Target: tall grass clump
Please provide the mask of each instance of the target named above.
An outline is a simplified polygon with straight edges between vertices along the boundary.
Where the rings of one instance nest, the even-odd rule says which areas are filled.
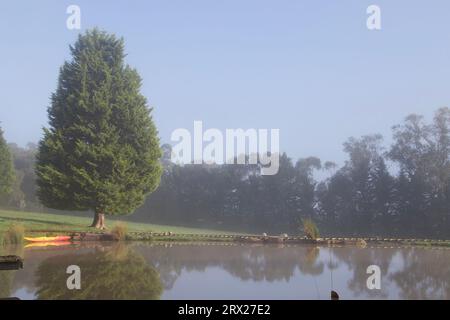
[[[320,237],[319,230],[317,226],[312,219],[308,218],[302,220],[303,226],[303,231],[308,239],[316,239]]]
[[[119,222],[112,228],[111,233],[114,239],[118,241],[123,241],[127,239],[128,227],[125,223]]]
[[[11,224],[7,230],[1,235],[1,242],[3,245],[16,244],[21,244],[23,241],[25,233],[25,229],[23,225],[19,224]]]

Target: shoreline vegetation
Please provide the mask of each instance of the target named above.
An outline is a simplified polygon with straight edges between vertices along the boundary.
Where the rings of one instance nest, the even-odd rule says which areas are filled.
[[[105,230],[98,230],[88,227],[89,218],[63,215],[0,210],[0,244],[8,245],[12,243],[4,240],[6,235],[11,239],[11,230],[20,230],[20,238],[24,235],[35,237],[42,236],[69,235],[72,241],[78,242],[91,241],[145,241],[168,242],[215,242],[253,244],[302,244],[325,245],[355,245],[361,247],[369,245],[405,245],[450,247],[450,240],[438,239],[410,239],[363,237],[318,237],[313,239],[307,232],[305,236],[283,234],[279,235],[231,233],[226,231],[166,226],[131,222],[127,223],[119,221],[111,224],[111,229]]]

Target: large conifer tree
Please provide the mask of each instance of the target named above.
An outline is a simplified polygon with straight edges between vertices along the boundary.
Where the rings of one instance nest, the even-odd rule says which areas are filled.
[[[6,194],[11,192],[11,189],[14,182],[15,175],[14,168],[10,151],[6,142],[3,136],[3,132],[0,127],[0,194]]]
[[[39,145],[36,168],[39,200],[47,207],[66,210],[93,210],[95,215],[92,227],[104,229],[104,214],[119,215],[131,213],[144,202],[145,196],[156,188],[159,183],[161,172],[159,159],[161,155],[157,134],[146,99],[140,92],[141,79],[136,71],[124,63],[124,42],[113,35],[94,29],[80,36],[75,44],[70,47],[72,60],[65,62],[60,71],[57,89],[51,98],[51,105],[48,110],[50,128],[44,130],[44,136]]]

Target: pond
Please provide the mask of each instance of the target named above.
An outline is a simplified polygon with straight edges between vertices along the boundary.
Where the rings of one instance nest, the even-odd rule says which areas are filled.
[[[331,289],[337,291],[342,299],[450,299],[450,248],[391,247],[365,247],[347,246],[341,247],[285,246],[193,243],[187,244],[155,243],[84,243],[60,246],[34,247],[4,247],[0,249],[0,254],[15,254],[24,257],[24,269],[13,271],[0,271],[0,297],[18,297],[22,299],[329,299]],[[79,266],[81,271],[81,290],[68,290],[67,285],[67,268],[71,265]],[[375,264],[381,272],[379,289],[369,289],[366,282],[371,275],[366,269]]]

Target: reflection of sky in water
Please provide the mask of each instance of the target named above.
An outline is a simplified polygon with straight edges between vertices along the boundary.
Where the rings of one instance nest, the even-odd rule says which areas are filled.
[[[142,263],[156,271],[163,288],[161,299],[329,299],[331,289],[337,291],[342,299],[384,299],[427,298],[450,299],[450,249],[400,248],[360,248],[352,246],[335,248],[299,246],[280,247],[272,246],[221,246],[175,245],[167,247],[160,245],[134,244],[117,248],[100,244],[91,244],[90,246],[70,247],[56,249],[42,248],[24,251],[25,261],[25,269],[14,272],[10,290],[11,296],[16,296],[22,299],[35,299],[39,276],[37,270],[43,266],[52,268],[61,269],[68,263],[81,257],[88,257],[88,263],[99,254],[107,253],[106,257],[126,257],[131,251],[137,264]],[[366,268],[372,264],[380,265],[381,271],[381,290],[369,290],[366,286],[367,277]],[[54,274],[50,273],[43,283],[54,285]],[[129,280],[141,281],[141,274],[132,273]],[[51,265],[58,261],[57,257],[67,257],[62,265]],[[63,283],[68,276],[63,269],[63,274],[58,283]],[[124,269],[134,266],[136,262],[130,262]],[[89,276],[82,270],[82,278]],[[92,268],[90,272],[96,273],[97,268]]]
[[[20,288],[13,292],[12,296],[17,297],[19,297],[24,300],[31,300],[36,299],[36,297],[33,291],[26,290],[28,289],[26,288]]]
[[[301,275],[298,269],[294,276],[289,281],[283,280],[273,282],[248,280],[243,281],[230,275],[227,271],[216,267],[207,268],[206,273],[195,271],[185,272],[179,277],[171,290],[164,292],[162,299],[205,299],[205,292],[208,292],[207,298],[210,299],[313,299],[328,299],[330,294],[329,290],[330,286],[324,277],[316,277]],[[316,290],[315,279],[319,290]]]

